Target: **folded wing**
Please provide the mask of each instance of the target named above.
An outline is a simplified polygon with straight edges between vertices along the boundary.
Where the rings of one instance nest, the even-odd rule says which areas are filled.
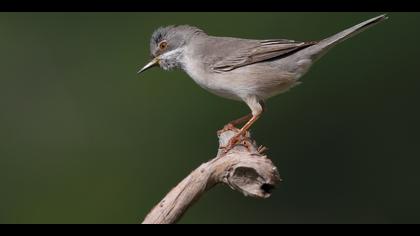
[[[269,60],[284,56],[289,53],[292,53],[301,49],[307,47],[311,45],[316,44],[316,42],[299,42],[291,40],[283,39],[274,39],[270,40],[251,40],[243,42],[238,42],[234,45],[225,45],[230,46],[226,51],[225,56],[214,62],[212,66],[212,70],[216,72],[224,72],[233,70],[237,68],[241,67],[255,63]]]

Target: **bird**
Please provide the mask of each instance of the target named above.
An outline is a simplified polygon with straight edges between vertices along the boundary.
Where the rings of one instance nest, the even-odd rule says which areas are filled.
[[[343,41],[388,18],[385,13],[360,23],[324,39],[315,41],[298,41],[286,39],[249,39],[230,37],[213,36],[209,35],[201,29],[190,25],[171,25],[156,29],[152,34],[150,41],[150,47],[151,61],[139,70],[139,74],[154,66],[158,66],[165,70],[169,70],[177,68],[184,71],[202,88],[214,94],[225,98],[244,102],[251,110],[250,114],[230,122],[217,132],[221,132],[234,128],[239,125],[244,124],[224,147],[226,153],[233,148],[260,117],[265,110],[265,102],[270,98],[285,92],[301,83],[300,79],[319,58],[332,48]]]

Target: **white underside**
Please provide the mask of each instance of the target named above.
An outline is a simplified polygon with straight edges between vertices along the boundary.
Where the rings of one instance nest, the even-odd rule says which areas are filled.
[[[209,72],[203,68],[204,66],[196,62],[199,60],[192,60],[187,57],[184,57],[183,65],[186,72],[199,86],[212,93],[225,98],[236,100],[243,100],[250,96],[255,96],[261,99],[265,100],[269,98],[282,93],[299,84],[298,80],[309,68],[311,64],[311,60],[301,60],[296,63],[298,69],[288,73],[280,64],[277,68],[276,62],[269,62],[272,64],[262,63],[258,63],[242,67],[226,72]]]

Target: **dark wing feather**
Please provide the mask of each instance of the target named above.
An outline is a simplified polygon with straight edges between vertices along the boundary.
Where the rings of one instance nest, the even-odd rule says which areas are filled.
[[[276,58],[314,44],[317,42],[299,42],[291,40],[283,39],[275,39],[273,40],[256,40],[249,43],[246,43],[242,46],[232,45],[232,48],[238,47],[238,49],[233,51],[229,50],[231,52],[223,58],[213,64],[212,69],[217,72],[221,72],[230,71],[243,66]]]

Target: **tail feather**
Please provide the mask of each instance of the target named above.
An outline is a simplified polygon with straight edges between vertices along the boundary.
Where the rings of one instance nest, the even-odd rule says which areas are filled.
[[[301,51],[306,55],[310,55],[313,60],[318,58],[331,48],[337,44],[359,33],[384,20],[389,18],[384,14],[365,21],[347,29],[340,32],[332,36],[322,40],[318,42],[318,43]]]

